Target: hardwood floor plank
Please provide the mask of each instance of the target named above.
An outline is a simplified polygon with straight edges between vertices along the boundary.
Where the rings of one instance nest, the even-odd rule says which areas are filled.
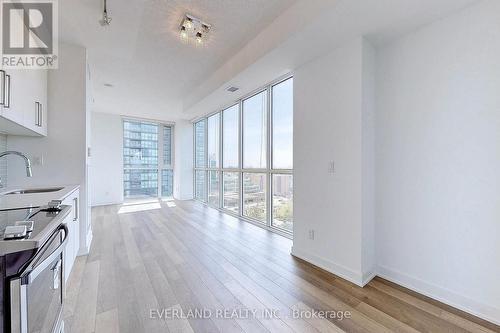
[[[388,329],[371,320],[353,308],[343,303],[337,301],[339,300],[331,299],[331,300],[326,297],[321,300],[330,306],[334,306],[337,311],[350,311],[353,315],[352,319],[358,325],[365,328],[369,332],[387,332]],[[234,254],[241,250],[246,250],[243,248],[237,248],[237,247],[230,249],[233,251],[227,251],[224,249],[217,249],[219,246],[218,242],[214,242],[215,249],[220,253],[214,256],[216,258],[220,258],[226,256],[230,257],[230,261],[234,263],[238,261]],[[218,239],[215,236],[211,235],[197,225],[187,220],[180,228],[185,228],[187,223],[191,225],[198,231],[201,231],[204,235],[209,237],[199,238],[200,243],[208,242],[210,238],[215,241]],[[196,231],[191,231],[182,236],[182,237],[186,238],[192,235],[196,235]],[[248,257],[242,267],[252,258]],[[331,303],[335,301],[335,305]],[[313,288],[308,290],[315,290]]]
[[[365,333],[388,332],[474,332],[485,333],[500,332],[500,327],[379,278],[374,279],[364,289],[290,255],[290,240],[195,202],[175,202],[173,206],[153,210],[119,214],[120,206],[95,207],[92,211],[94,240],[89,256],[78,258],[67,286],[64,316],[68,332],[129,332],[133,333],[148,332],[332,332]],[[310,314],[322,310],[339,315],[349,313],[352,317],[343,319],[312,316],[293,317],[298,312]],[[223,310],[255,311],[256,316],[222,318]],[[199,318],[184,315],[195,309],[211,310],[209,318]],[[276,313],[280,314],[278,318],[262,316]],[[162,318],[158,313],[170,313]]]
[[[96,316],[96,322],[95,333],[119,333],[118,310],[115,308],[101,313]]]
[[[86,264],[87,256],[81,256],[76,258],[72,271],[68,279],[68,282],[66,286],[66,294],[63,311],[63,317],[66,323],[70,325],[71,323],[71,318],[73,317],[81,285]]]
[[[424,301],[418,298],[408,294],[400,290],[393,288],[388,285],[383,283],[378,280],[374,280],[370,285],[376,289],[414,306],[433,315],[449,322],[468,331],[475,332],[493,333],[494,331],[468,320],[464,318],[449,312],[439,307]]]
[[[99,261],[95,261],[91,262],[87,262],[85,268],[82,279],[82,282],[78,297],[77,303],[75,308],[74,317],[70,327],[70,332],[77,333],[90,333],[94,332],[97,303],[98,277],[99,277]]]
[[[103,224],[101,227],[102,234],[107,236],[101,238],[106,240],[99,245],[101,250],[100,258],[99,284],[97,302],[97,313],[105,312],[112,309],[117,309],[118,305],[117,302],[118,296],[116,274],[114,267],[114,264],[116,260],[115,255],[116,230],[119,230],[118,219],[117,215],[111,215],[103,217]]]
[[[439,308],[445,312],[440,315],[453,322],[466,320],[462,325],[467,325],[473,333],[476,331],[481,332],[483,331],[500,332],[500,327],[492,323],[450,306],[408,289],[379,277],[375,277],[374,282],[382,283],[392,288],[430,305]]]
[[[200,258],[192,256],[186,246],[187,241],[186,238],[179,248],[182,248],[182,255],[190,260],[188,261],[193,269],[202,281],[221,303],[223,305],[223,309],[248,310],[241,302],[234,297],[225,286],[226,283],[232,280],[229,274],[224,274],[223,270],[219,269],[212,261],[209,265],[204,265],[204,262],[200,261]],[[266,332],[267,330],[254,318],[246,318],[241,320],[236,319],[239,325],[247,332]],[[168,238],[174,243],[181,245],[180,241],[172,234],[168,233],[164,237]],[[201,268],[205,266],[205,270]],[[222,278],[220,273],[223,273]]]

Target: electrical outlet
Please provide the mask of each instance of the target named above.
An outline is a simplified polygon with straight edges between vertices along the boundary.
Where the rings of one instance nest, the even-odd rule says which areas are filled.
[[[36,156],[32,157],[32,161],[33,165],[39,165],[39,166],[43,165],[43,155],[38,155],[40,156]]]
[[[314,229],[310,229],[309,232],[309,238],[310,240],[314,240],[315,236],[315,232]]]
[[[333,174],[335,171],[335,165],[334,161],[330,161],[332,162],[329,162],[328,167],[328,173]]]

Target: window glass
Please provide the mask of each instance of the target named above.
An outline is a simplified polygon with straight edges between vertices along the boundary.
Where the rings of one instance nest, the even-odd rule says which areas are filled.
[[[172,164],[172,127],[168,126],[163,126],[163,162],[164,166],[171,166]]]
[[[276,169],[293,169],[293,79],[291,78],[272,87],[272,126],[273,168]]]
[[[223,172],[223,208],[227,209],[235,213],[239,213],[239,173],[235,172]]]
[[[158,168],[158,125],[156,124],[130,121],[124,121],[124,141],[123,150],[124,168],[141,167],[149,167]]]
[[[161,189],[163,198],[164,197],[171,197],[173,194],[173,170],[171,169],[165,169],[163,170],[162,171],[162,189]]]
[[[219,143],[220,137],[220,114],[218,113],[208,118],[208,168],[219,168],[219,159],[220,153],[219,155],[220,147]]]
[[[243,201],[244,205],[243,210],[243,215],[257,220],[262,222],[266,221],[266,174],[260,173],[243,173]]]
[[[293,231],[293,176],[286,174],[275,174],[273,177],[272,191],[273,195],[272,199],[273,203],[273,220],[272,222],[273,226],[284,229],[291,232]]]
[[[201,120],[195,124],[195,167],[206,167],[205,150],[205,146],[206,124],[205,120]]]
[[[266,144],[267,146],[266,135],[267,126],[266,113],[267,105],[266,90],[260,93],[243,101],[243,168],[267,168]]]
[[[235,105],[223,111],[223,168],[238,168],[239,164],[239,123],[239,105]]]
[[[158,169],[124,169],[124,197],[129,198],[149,196],[158,197]]]
[[[195,198],[202,201],[205,201],[206,183],[206,172],[204,171],[195,171]]]
[[[159,126],[153,123],[124,120],[123,125],[123,157],[124,179],[124,197],[128,198],[148,196],[158,196],[158,138]]]
[[[218,207],[219,207],[219,191],[220,193],[219,184],[219,172],[217,171],[209,171],[209,190],[208,203],[213,206]]]

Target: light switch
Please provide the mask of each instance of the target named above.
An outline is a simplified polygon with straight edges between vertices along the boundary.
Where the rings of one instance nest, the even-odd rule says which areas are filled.
[[[315,236],[315,232],[314,229],[310,229],[309,232],[309,238],[310,240],[314,240]]]

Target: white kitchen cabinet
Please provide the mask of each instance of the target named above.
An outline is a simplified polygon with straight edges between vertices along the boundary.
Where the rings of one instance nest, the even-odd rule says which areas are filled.
[[[64,253],[64,270],[65,278],[66,282],[68,279],[79,249],[79,225],[80,221],[79,216],[79,190],[76,190],[63,200],[63,205],[68,205],[72,206],[72,211],[70,215],[66,218],[65,222],[69,232],[68,236],[69,238]]]
[[[47,70],[22,70],[29,72],[27,73],[19,74],[18,80],[23,84],[21,89],[14,89],[18,85],[14,85],[16,77],[15,72],[12,76],[12,83],[13,88],[12,93],[12,107],[17,108],[21,108],[24,114],[23,125],[29,129],[37,133],[45,136],[47,134],[46,119],[45,112],[47,108]],[[21,72],[21,70],[17,70],[16,72]]]
[[[47,136],[47,70],[29,69],[24,70],[18,69],[7,70],[4,71],[5,82],[0,82],[0,85],[5,87],[5,102],[0,111],[0,125],[6,134],[20,135],[43,136]]]

